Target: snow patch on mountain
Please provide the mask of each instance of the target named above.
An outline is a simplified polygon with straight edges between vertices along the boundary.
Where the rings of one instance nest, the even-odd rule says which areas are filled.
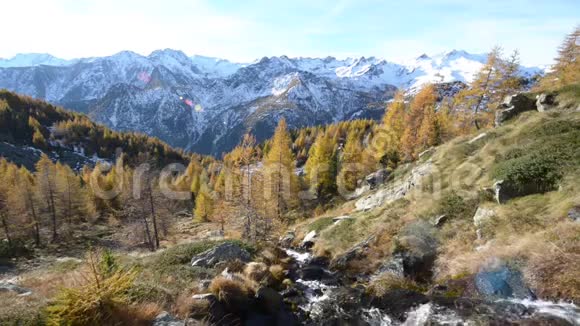
[[[23,67],[37,66],[42,65],[59,66],[63,66],[72,64],[78,61],[78,59],[68,60],[58,58],[53,56],[49,54],[37,53],[28,53],[24,54],[18,54],[13,57],[9,59],[4,59],[0,58],[0,68]]]
[[[233,74],[239,69],[248,65],[243,63],[234,63],[224,59],[209,57],[199,55],[195,55],[190,58],[194,65],[201,71],[208,76],[225,77],[229,76]]]
[[[428,82],[470,82],[486,60],[486,55],[468,53],[464,51],[452,51],[431,56],[424,55],[402,62],[391,62],[377,57],[366,57],[339,59],[333,57],[315,58],[264,57],[250,64],[239,64],[220,59],[200,56],[189,57],[181,51],[165,49],[155,51],[146,56],[130,51],[124,51],[108,57],[80,59],[64,64],[56,59],[19,61],[30,66],[14,68],[0,68],[0,87],[46,100],[87,114],[95,120],[118,130],[139,131],[159,138],[174,146],[204,153],[219,154],[234,147],[245,132],[252,132],[260,141],[270,136],[278,120],[284,117],[292,128],[358,118],[378,118],[383,114],[385,105],[397,88],[412,92]],[[527,76],[542,71],[539,67],[522,68],[522,74]],[[53,65],[41,64],[37,62],[57,62]]]

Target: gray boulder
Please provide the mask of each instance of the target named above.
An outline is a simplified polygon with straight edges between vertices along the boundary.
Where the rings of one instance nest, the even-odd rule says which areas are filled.
[[[333,259],[331,263],[331,269],[338,269],[343,270],[347,269],[349,263],[353,260],[363,258],[366,254],[371,244],[376,241],[376,235],[372,235],[363,241],[357,244],[344,253],[340,255]]]
[[[267,287],[261,287],[256,293],[256,299],[259,305],[264,309],[270,314],[276,314],[283,306],[283,298],[281,294],[271,288]]]
[[[403,272],[404,276],[420,282],[426,282],[430,281],[433,274],[433,268],[437,255],[438,242],[436,234],[436,230],[430,223],[423,221],[419,221],[405,227],[397,238],[392,254],[392,259],[383,266],[384,270],[393,270],[399,273],[400,267],[399,260],[402,260]]]
[[[172,316],[168,313],[168,312],[164,311],[157,316],[153,322],[153,326],[185,326],[185,322],[179,320]]]
[[[503,204],[511,199],[539,193],[543,193],[550,190],[554,190],[557,188],[550,189],[545,187],[541,187],[538,183],[533,182],[529,182],[521,186],[517,186],[511,182],[506,180],[499,180],[494,184],[495,194],[495,199],[498,204]]]
[[[294,231],[288,231],[286,234],[279,239],[279,242],[282,247],[286,248],[290,247],[295,239],[296,236]]]
[[[312,230],[305,236],[301,243],[301,248],[306,249],[310,249],[314,246],[316,237],[317,237],[317,232],[314,230]]]
[[[569,210],[568,214],[567,214],[570,219],[575,222],[580,222],[580,206],[576,206]]]
[[[495,118],[495,127],[502,125],[506,121],[522,113],[523,112],[536,110],[536,103],[531,99],[522,94],[518,94],[512,95],[506,97],[498,110],[497,110]]]
[[[429,220],[432,225],[437,227],[441,227],[447,220],[448,218],[446,214],[442,214],[442,215],[435,216],[433,217]]]
[[[402,254],[396,254],[388,260],[379,268],[377,272],[373,278],[376,278],[384,274],[391,274],[400,277],[405,277],[404,258]]]
[[[381,169],[377,171],[373,173],[372,173],[365,177],[365,183],[369,186],[371,190],[376,188],[378,186],[386,182],[386,181],[389,176],[389,172],[385,169]]]
[[[543,93],[536,96],[536,105],[537,109],[539,112],[543,112],[551,110],[557,107],[558,103],[557,103],[555,95],[551,94],[547,94]]]
[[[210,268],[215,266],[217,263],[232,261],[237,259],[243,262],[249,262],[251,259],[251,254],[237,244],[233,243],[224,243],[212,249],[206,251],[193,257],[191,263],[192,266],[197,266]]]
[[[503,299],[508,298],[518,298],[522,299],[535,297],[533,293],[526,285],[523,279],[522,273],[517,269],[506,264],[495,258],[491,263],[475,275],[475,286],[480,295],[481,295],[487,299],[495,299],[499,298]]]

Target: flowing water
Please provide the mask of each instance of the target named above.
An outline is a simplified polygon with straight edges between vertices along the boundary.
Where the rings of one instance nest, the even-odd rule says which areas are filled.
[[[566,322],[570,325],[580,325],[580,307],[572,303],[525,299],[511,299],[507,300],[487,301],[474,301],[476,305],[466,309],[459,310],[452,306],[442,306],[434,302],[429,302],[418,305],[406,312],[404,320],[397,320],[380,309],[372,306],[360,306],[358,321],[373,326],[404,326],[427,325],[478,325],[490,320],[506,320],[510,321],[525,320],[539,320],[546,321],[557,320],[561,323]],[[317,324],[324,321],[328,316],[328,306],[334,306],[336,314],[344,313],[339,302],[329,302],[337,299],[332,296],[332,292],[340,288],[337,284],[324,279],[318,280],[305,280],[298,278],[294,282],[302,291],[304,299],[298,307],[307,314],[310,324]],[[285,249],[286,253],[295,259],[298,265],[298,269],[305,268],[313,258],[309,252],[301,252],[290,249]],[[331,274],[330,270],[324,272]]]

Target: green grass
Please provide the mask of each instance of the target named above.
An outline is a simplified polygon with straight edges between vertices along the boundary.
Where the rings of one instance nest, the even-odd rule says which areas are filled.
[[[238,244],[252,254],[256,252],[255,248],[243,242],[235,240],[226,240],[222,241],[203,241],[186,244],[177,245],[157,254],[132,263],[132,265],[141,271],[136,283],[143,287],[160,287],[152,292],[155,302],[163,302],[166,300],[164,292],[168,292],[175,295],[185,290],[194,288],[199,280],[213,278],[218,271],[212,269],[200,267],[194,267],[190,265],[191,259],[196,255],[213,248],[221,244],[229,242]],[[140,290],[134,293],[134,299],[142,298],[145,292]]]
[[[172,303],[174,300],[174,296],[169,290],[165,289],[158,284],[146,283],[137,283],[128,291],[128,295],[131,302],[136,303],[154,302],[163,304]]]
[[[476,210],[478,205],[478,199],[465,199],[456,193],[452,191],[451,192],[445,193],[442,197],[437,203],[436,214],[439,215],[443,214],[447,215],[447,219],[456,219],[460,218],[463,219],[472,217]]]
[[[561,103],[567,104],[569,103],[578,106],[578,103],[580,103],[580,83],[576,84],[566,86],[559,90],[559,94],[558,99]]]
[[[53,270],[60,273],[63,273],[72,271],[78,268],[82,263],[83,262],[75,259],[69,259],[67,260],[61,261],[57,261],[52,267]]]
[[[205,251],[227,242],[236,243],[251,253],[255,253],[255,248],[241,241],[233,240],[229,240],[225,241],[204,241],[187,244],[178,245],[170,248],[159,254],[154,260],[153,265],[161,269],[170,268],[174,266],[187,264],[191,261],[192,257]]]
[[[576,120],[565,120],[555,113],[556,120],[546,121],[538,126],[524,131],[519,137],[518,141],[503,155],[497,157],[492,172],[493,178],[508,181],[522,191],[531,185],[542,192],[553,190],[569,168],[574,168],[580,165],[580,122]]]
[[[316,231],[317,234],[328,227],[334,223],[333,221],[333,217],[324,217],[318,219],[310,224],[309,224],[308,229],[309,233],[311,231]]]

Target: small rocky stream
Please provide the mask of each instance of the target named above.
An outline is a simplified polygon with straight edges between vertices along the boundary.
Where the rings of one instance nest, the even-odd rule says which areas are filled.
[[[497,299],[452,298],[436,295],[427,295],[407,290],[394,290],[379,298],[369,296],[363,287],[354,284],[340,273],[329,270],[329,261],[323,258],[314,257],[307,251],[301,251],[285,248],[285,252],[295,260],[296,264],[290,275],[294,282],[294,286],[281,292],[286,302],[295,308],[296,315],[301,324],[310,325],[487,325],[580,325],[580,308],[572,303],[544,301],[530,298],[522,299],[509,298]]]
[[[284,285],[262,285],[251,297],[226,295],[229,300],[212,293],[196,294],[193,299],[208,301],[209,310],[200,315],[192,315],[192,319],[203,319],[212,325],[289,325],[377,325],[555,325],[580,325],[580,307],[571,303],[546,301],[535,298],[534,294],[526,285],[520,272],[516,269],[498,262],[494,267],[471,275],[429,288],[425,285],[420,288],[394,286],[377,294],[371,294],[367,288],[368,282],[385,273],[401,273],[417,279],[426,275],[421,272],[425,262],[417,263],[417,257],[405,252],[397,252],[373,275],[348,274],[334,259],[331,263],[328,258],[313,256],[309,249],[312,245],[304,245],[300,249],[294,247],[275,250],[286,263],[286,268]],[[248,266],[258,266],[263,263],[251,262],[251,255],[237,244],[225,243],[192,258],[193,266],[216,266],[226,261],[241,260]],[[189,321],[179,321],[165,313],[156,320],[154,326],[189,326]],[[234,281],[243,278],[242,274],[230,273],[226,267],[219,277]],[[453,291],[457,282],[461,282],[462,292]],[[222,291],[237,293],[226,287]],[[430,279],[422,283],[430,284]]]

